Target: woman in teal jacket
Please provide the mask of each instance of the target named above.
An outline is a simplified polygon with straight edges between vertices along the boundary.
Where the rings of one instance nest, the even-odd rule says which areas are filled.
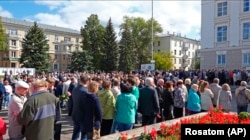
[[[129,130],[133,128],[133,124],[135,123],[135,115],[137,107],[137,101],[136,97],[132,94],[131,95],[132,89],[132,87],[130,86],[123,86],[121,90],[121,94],[119,95],[118,96],[116,102],[116,112],[115,119],[118,124],[118,128],[117,128],[119,132]]]
[[[189,92],[187,102],[187,108],[190,112],[192,114],[199,113],[201,110],[200,98],[197,92],[198,90],[198,86],[197,84],[193,84],[190,89]]]

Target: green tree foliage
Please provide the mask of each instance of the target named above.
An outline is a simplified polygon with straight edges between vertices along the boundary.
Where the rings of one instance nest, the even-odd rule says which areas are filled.
[[[120,44],[120,53],[119,66],[119,70],[124,71],[126,73],[127,73],[134,69],[133,64],[134,59],[133,56],[133,47],[132,36],[128,26],[125,25],[124,27],[120,29],[121,31],[122,39],[121,37]]]
[[[174,55],[173,55],[168,51],[163,51],[155,53],[154,52],[155,67],[156,69],[163,70],[171,70],[174,68],[174,64],[173,61]]]
[[[116,41],[116,33],[115,33],[113,25],[110,18],[106,27],[103,43],[103,51],[104,55],[103,60],[103,65],[102,70],[105,70],[106,72],[117,71],[118,67],[119,59],[119,50],[118,45]]]
[[[195,62],[195,69],[200,69],[200,59],[197,59]]]
[[[22,65],[21,67],[31,68],[35,68],[37,73],[46,72],[47,72],[50,65],[50,57],[48,53],[49,50],[49,46],[47,42],[46,37],[42,29],[38,27],[38,26],[36,22],[34,22],[34,25],[28,30],[27,34],[23,40],[22,43],[22,48],[21,52],[22,52],[20,60],[20,62]]]
[[[81,29],[82,42],[82,46],[83,50],[85,50],[90,53],[91,56],[93,57],[92,62],[96,70],[99,70],[101,66],[102,59],[101,59],[103,55],[102,51],[103,45],[103,37],[105,32],[105,28],[101,25],[97,15],[95,14],[91,14],[86,21],[86,25],[85,23],[84,28],[82,26]]]
[[[1,17],[0,18],[0,51],[7,51],[8,49],[7,42],[6,31],[3,27]]]
[[[152,39],[152,19],[146,20],[140,17],[132,17],[124,16],[124,24],[123,22],[120,26],[120,28],[126,28],[127,25],[128,27],[128,28],[132,33],[133,50],[135,66],[138,68],[139,68],[141,64],[146,63],[151,59],[148,58],[151,58],[151,52],[149,48],[149,45]],[[160,24],[155,20],[153,20],[153,29],[154,40],[157,39],[157,34],[162,32],[163,30]]]
[[[89,55],[90,54],[86,51],[82,51],[80,52],[76,51],[72,53],[72,56],[71,61],[72,59],[71,65],[70,67],[72,72],[75,71],[81,71],[79,72],[85,71],[89,71],[93,70],[92,61],[93,57]]]

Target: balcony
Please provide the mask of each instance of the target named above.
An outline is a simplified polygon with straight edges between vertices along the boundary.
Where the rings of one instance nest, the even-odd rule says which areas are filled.
[[[60,42],[62,43],[60,44],[65,45],[73,45],[73,42],[68,40],[64,40]]]
[[[20,59],[21,58],[11,57],[5,57],[4,60],[7,61],[19,61]]]
[[[11,46],[13,45],[9,46],[9,49],[12,50],[20,50],[20,47],[16,46]]]
[[[7,34],[7,37],[10,39],[16,39],[14,40],[22,39],[21,35],[17,34]]]
[[[182,58],[185,59],[189,58],[188,57],[188,55],[184,54]]]

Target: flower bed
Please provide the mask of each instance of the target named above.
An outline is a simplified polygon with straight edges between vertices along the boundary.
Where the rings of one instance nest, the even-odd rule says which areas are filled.
[[[158,132],[156,128],[153,128],[149,131],[147,131],[147,127],[145,125],[144,130],[140,137],[130,136],[126,133],[121,133],[119,140],[180,140],[181,134],[181,124],[250,124],[250,117],[249,113],[245,112],[243,112],[238,116],[237,114],[227,113],[222,112],[222,108],[216,109],[212,108],[206,115],[197,117],[197,116],[184,119],[180,119],[180,121],[172,125],[167,125],[166,123],[162,122]]]

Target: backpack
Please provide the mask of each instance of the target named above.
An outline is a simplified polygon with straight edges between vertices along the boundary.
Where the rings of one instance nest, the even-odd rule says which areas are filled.
[[[246,96],[245,91],[245,87],[244,89],[239,91],[238,96],[236,98],[237,106],[244,106],[248,105],[249,102]]]

